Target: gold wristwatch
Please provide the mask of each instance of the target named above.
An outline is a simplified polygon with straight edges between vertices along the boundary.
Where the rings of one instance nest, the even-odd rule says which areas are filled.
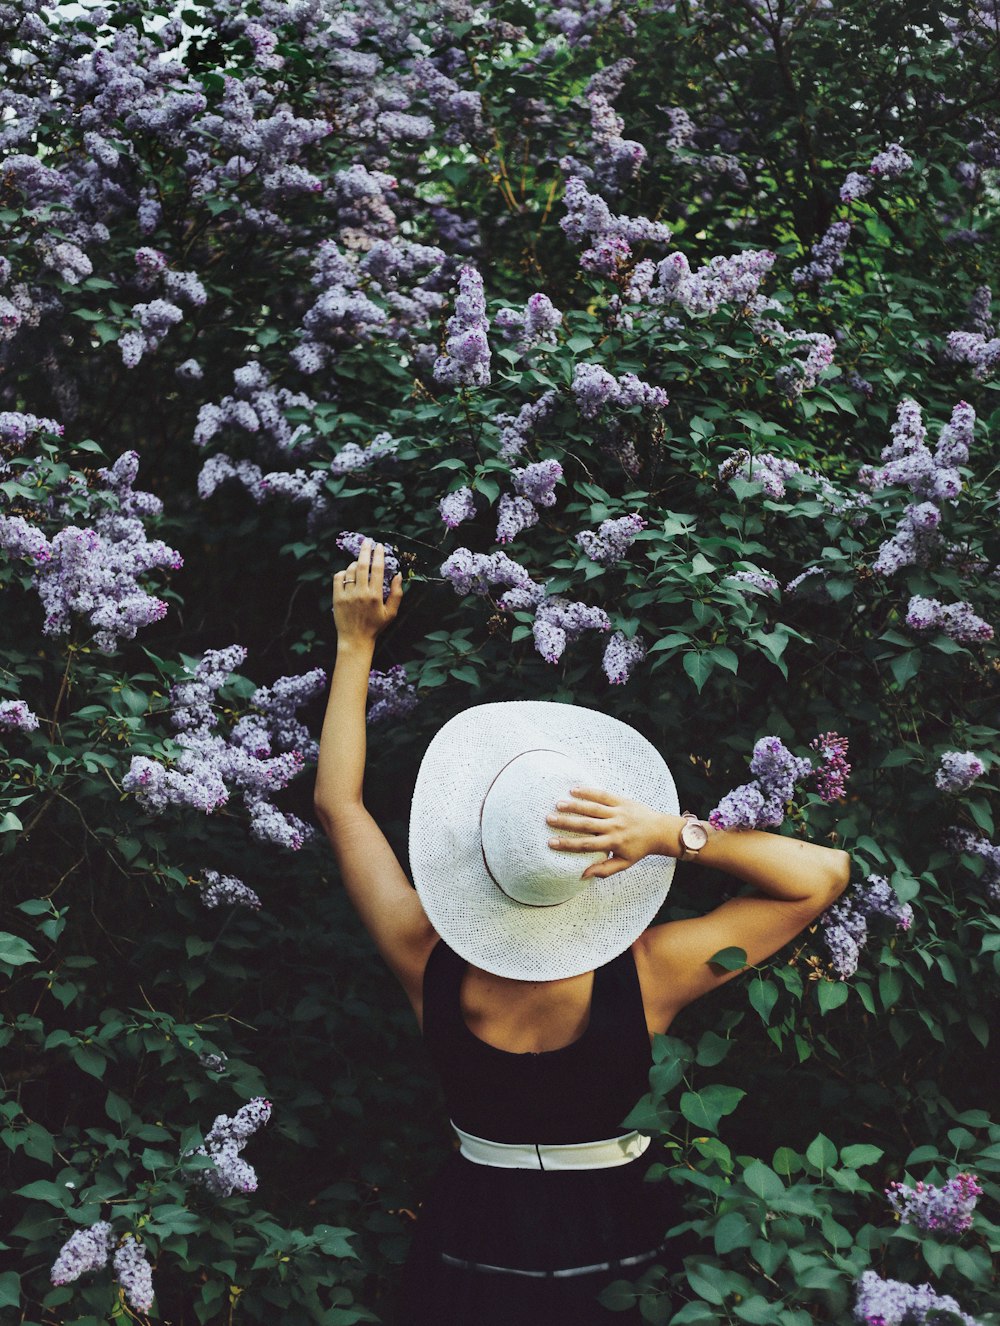
[[[708,840],[708,832],[704,825],[699,821],[697,816],[690,812],[682,812],[682,818],[683,822],[679,833],[681,852],[677,859],[681,861],[695,861]]]

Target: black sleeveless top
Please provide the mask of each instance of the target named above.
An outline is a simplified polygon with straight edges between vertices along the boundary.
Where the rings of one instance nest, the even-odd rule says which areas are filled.
[[[651,1053],[637,971],[631,949],[595,971],[589,1023],[583,1034],[564,1048],[538,1053],[508,1052],[479,1039],[465,1023],[460,1006],[461,983],[468,964],[441,940],[430,953],[424,977],[423,1037],[430,1057],[440,1077],[452,1121],[465,1132],[501,1143],[571,1144],[623,1135],[622,1122],[648,1088]]]

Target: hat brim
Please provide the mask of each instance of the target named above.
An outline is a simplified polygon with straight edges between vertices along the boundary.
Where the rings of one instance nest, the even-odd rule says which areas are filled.
[[[649,926],[667,895],[676,863],[672,857],[650,856],[605,879],[596,879],[575,897],[554,907],[532,907],[509,898],[489,876],[482,856],[479,819],[484,796],[499,769],[523,751],[541,746],[567,753],[600,775],[602,789],[626,799],[639,801],[663,813],[677,815],[679,802],[671,772],[655,747],[629,725],[595,710],[548,701],[508,701],[474,706],[446,722],[431,741],[419,769],[412,800],[409,833],[410,865],[416,889],[432,925],[451,948],[472,964],[494,974],[525,980],[553,980],[577,975],[604,965],[626,949]]]

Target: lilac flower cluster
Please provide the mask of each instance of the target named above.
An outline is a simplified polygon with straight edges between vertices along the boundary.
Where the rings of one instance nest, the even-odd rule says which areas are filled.
[[[979,1326],[975,1319],[963,1312],[954,1298],[947,1294],[939,1295],[927,1283],[913,1287],[903,1282],[880,1278],[874,1270],[866,1270],[857,1281],[853,1320],[861,1326],[922,1326],[939,1320],[942,1313],[954,1314],[964,1326]]]
[[[981,332],[967,331],[953,331],[947,335],[948,356],[954,361],[970,365],[973,371],[973,376],[980,380],[988,379],[1000,366],[1000,337],[985,335]]]
[[[211,909],[221,906],[238,906],[259,909],[262,904],[257,893],[236,877],[225,875],[210,869],[204,869],[202,873],[205,885],[201,893],[202,904]]]
[[[259,1128],[268,1122],[271,1112],[271,1102],[258,1096],[242,1106],[232,1118],[225,1115],[217,1116],[202,1145],[184,1154],[210,1156],[214,1161],[214,1168],[198,1171],[199,1180],[215,1195],[224,1198],[236,1191],[247,1193],[257,1190],[257,1177],[255,1171],[240,1155],[249,1140]]]
[[[635,65],[634,59],[620,59],[611,66],[601,69],[590,79],[585,93],[590,116],[593,169],[571,156],[564,156],[559,163],[564,173],[578,178],[588,185],[595,184],[607,195],[619,195],[637,175],[648,154],[641,143],[623,137],[624,121],[611,104],[623,90],[625,78]]]
[[[542,344],[556,344],[556,330],[562,325],[563,316],[544,293],[535,293],[528,300],[523,310],[504,308],[499,310],[494,319],[495,325],[500,328],[506,337],[515,341],[520,350],[528,351]]]
[[[627,372],[617,378],[600,365],[585,363],[576,365],[571,386],[582,418],[594,419],[606,405],[624,410],[637,408],[646,409],[660,409],[670,403],[664,390],[644,382],[633,373]]]
[[[105,1221],[98,1221],[92,1226],[74,1231],[62,1246],[51,1269],[50,1278],[54,1286],[71,1283],[87,1272],[102,1269],[106,1266],[115,1244],[115,1240],[111,1224]]]
[[[814,771],[810,760],[794,756],[777,737],[764,737],[755,743],[749,769],[754,777],[747,783],[727,793],[709,815],[709,822],[718,829],[728,830],[778,827],[783,822],[786,804],[793,798],[795,786]]]
[[[397,551],[392,544],[383,544],[384,558],[383,589],[383,601],[387,600],[391,589],[391,585],[395,575],[402,572]],[[367,536],[357,531],[343,531],[337,536],[336,546],[356,560],[360,555],[362,544]]]
[[[159,567],[178,569],[184,564],[180,554],[159,540],[148,540],[142,518],[160,515],[163,504],[154,495],[132,489],[140,464],[137,452],[127,451],[110,467],[96,471],[104,487],[86,495],[86,515],[93,520],[92,526],[65,525],[51,539],[22,517],[0,517],[0,546],[12,557],[33,562],[33,582],[45,609],[44,632],[50,636],[69,633],[72,614],[80,614],[94,630],[94,642],[100,651],[113,654],[121,639],[132,639],[140,628],[165,616],[167,604],[147,593],[140,585],[140,577]]]
[[[851,202],[869,195],[878,180],[896,180],[913,167],[913,160],[897,142],[875,155],[870,164],[867,173],[863,175],[856,172],[849,172],[840,191],[841,202]]]
[[[605,567],[611,567],[621,561],[640,533],[646,526],[646,520],[635,512],[622,517],[605,519],[595,531],[583,531],[576,535],[575,540],[591,560]]]
[[[494,586],[518,587],[526,589],[533,586],[530,574],[525,568],[502,552],[490,554],[475,553],[466,548],[459,548],[452,553],[440,568],[441,575],[450,582],[460,595],[474,594],[487,597]]]
[[[756,311],[759,286],[776,261],[776,254],[769,250],[747,250],[728,256],[718,255],[692,273],[686,255],[676,251],[654,265],[649,259],[638,265],[632,277],[628,293],[633,300],[643,299],[653,306],[676,304],[692,315],[712,314],[725,305],[748,306]]]
[[[33,414],[14,411],[0,411],[0,479],[4,478],[12,472],[8,461],[9,457],[21,451],[27,444],[39,435],[50,434],[62,437],[65,427],[54,419],[41,417]]]
[[[500,543],[508,543],[521,531],[534,525],[539,521],[537,506],[552,507],[556,500],[554,489],[563,472],[561,464],[552,458],[512,470],[513,494],[503,494],[499,501],[496,541]]]
[[[227,734],[216,730],[215,696],[229,674],[243,663],[247,652],[241,646],[207,651],[187,677],[175,683],[171,691],[172,721],[181,733],[174,740],[179,752],[172,766],[141,756],[134,756],[121,785],[155,815],[172,806],[186,806],[210,814],[228,802],[232,789],[240,792],[249,814],[252,837],[296,850],[315,832],[301,817],[278,810],[269,799],[288,784],[302,768],[306,756],[291,743],[301,741],[301,727],[288,710],[312,697],[321,683],[319,669],[298,678],[282,678],[270,688],[259,688],[253,698],[259,709],[237,722]],[[291,747],[271,756],[272,744]],[[311,742],[306,748],[311,754],[316,748]]]
[[[459,274],[459,290],[454,313],[448,320],[445,350],[434,363],[433,374],[437,382],[467,386],[486,386],[491,380],[488,335],[489,323],[486,312],[482,276],[473,266],[465,266]]]
[[[937,629],[956,642],[967,643],[985,642],[993,639],[994,631],[992,626],[973,612],[970,604],[964,601],[946,605],[935,599],[919,596],[912,596],[909,601],[905,620],[907,626],[916,631],[925,631]]]
[[[940,1187],[918,1181],[913,1188],[895,1181],[884,1191],[891,1206],[903,1224],[912,1224],[923,1233],[960,1234],[969,1229],[973,1222],[973,1211],[983,1191],[973,1174],[965,1172],[955,1175]]]
[[[728,482],[735,478],[760,483],[765,496],[778,501],[785,496],[785,480],[803,472],[797,463],[766,452],[760,452],[753,455],[746,449],[740,448],[733,452],[718,468],[719,481]]]
[[[420,58],[412,63],[412,78],[446,126],[443,136],[445,144],[475,144],[481,140],[485,130],[482,113],[482,101],[479,92],[462,88],[459,83],[442,71],[429,58]]]
[[[403,665],[394,665],[384,672],[374,669],[369,673],[368,696],[370,703],[366,719],[370,723],[404,718],[410,714],[419,702],[415,687],[409,682]]]
[[[848,739],[834,732],[828,732],[819,735],[810,742],[810,748],[818,752],[821,764],[814,772],[817,793],[824,802],[832,802],[841,798],[845,795],[847,779],[851,772],[851,767],[846,758],[849,744]]]
[[[775,373],[775,384],[790,397],[796,397],[815,386],[824,370],[832,363],[836,344],[833,338],[821,333],[807,333],[797,330],[787,334],[785,339],[795,345],[806,347],[804,354],[794,355],[789,363],[781,366]]]
[[[313,444],[306,424],[290,425],[285,412],[294,409],[314,409],[314,403],[305,393],[296,393],[284,388],[274,389],[267,373],[260,363],[252,360],[233,372],[235,392],[216,403],[205,403],[200,408],[192,440],[198,448],[205,447],[223,428],[233,427],[265,440],[278,454],[307,454]]]
[[[439,501],[439,514],[444,524],[451,529],[457,528],[463,521],[475,518],[476,512],[473,491],[467,486],[463,486],[458,489],[445,495]]]
[[[39,728],[39,720],[36,714],[30,710],[26,702],[20,699],[0,701],[0,729],[17,730],[27,732]]]
[[[995,903],[1000,903],[1000,845],[995,845],[984,837],[978,837],[967,829],[954,827],[949,829],[945,837],[946,845],[956,852],[979,856],[985,863],[983,881],[988,897]]]
[[[511,542],[517,534],[537,523],[539,518],[537,508],[528,498],[518,495],[502,494],[498,506],[498,517],[495,538],[498,543],[505,544]]]
[[[559,225],[573,243],[590,242],[590,247],[581,255],[580,264],[586,270],[605,275],[613,275],[631,259],[633,244],[646,242],[666,245],[671,239],[671,230],[664,224],[640,217],[634,218],[613,214],[603,198],[589,191],[580,176],[571,176],[566,183],[564,198],[567,213]]]
[[[499,459],[509,462],[516,458],[529,442],[533,431],[551,412],[556,403],[557,397],[555,390],[549,389],[537,401],[525,403],[516,416],[504,413],[496,415],[496,422],[501,431],[500,438]]]
[[[723,578],[726,584],[747,585],[752,589],[765,593],[772,593],[779,589],[779,581],[773,576],[768,573],[757,570],[742,569],[730,573]]]
[[[647,643],[640,633],[629,639],[622,631],[615,631],[610,638],[604,652],[602,663],[602,668],[609,682],[613,684],[623,684],[628,681],[635,667],[645,658],[647,651]]]
[[[129,1304],[138,1312],[148,1313],[153,1303],[152,1271],[147,1259],[144,1245],[137,1237],[129,1235],[125,1238],[113,1253],[113,1266],[118,1282],[124,1290]]]
[[[545,596],[537,605],[532,630],[532,634],[536,649],[547,662],[555,663],[560,660],[567,644],[575,640],[586,630],[607,631],[611,629],[610,619],[603,609],[568,600],[558,595]]]
[[[862,949],[867,941],[869,922],[872,917],[879,916],[891,921],[900,929],[906,931],[912,926],[913,912],[910,904],[900,904],[886,877],[874,875],[868,875],[864,885],[857,885],[850,895],[839,899],[822,914],[821,920],[824,940],[830,953],[832,966],[840,979],[847,979],[856,971]]]
[[[955,795],[965,792],[986,771],[983,762],[971,751],[961,752],[951,751],[942,754],[939,767],[935,775],[935,785],[939,790]]]
[[[399,443],[387,432],[380,432],[363,448],[352,442],[346,443],[330,463],[329,468],[331,474],[338,475],[370,470],[382,462],[392,459],[397,451]]]
[[[330,503],[324,490],[324,476],[321,469],[315,468],[308,470],[300,467],[291,471],[281,470],[265,472],[254,462],[243,459],[234,461],[225,451],[207,457],[198,476],[197,487],[200,496],[207,500],[225,481],[236,480],[243,486],[256,504],[260,505],[272,497],[284,497],[295,503],[305,504],[309,508],[306,521],[308,532],[315,532],[328,512]]]

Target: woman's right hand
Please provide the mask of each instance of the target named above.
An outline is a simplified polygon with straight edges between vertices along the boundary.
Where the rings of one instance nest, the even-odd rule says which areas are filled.
[[[555,812],[549,814],[546,821],[551,828],[583,835],[577,838],[551,838],[548,845],[556,850],[575,852],[592,852],[596,850],[613,853],[607,860],[594,863],[583,872],[581,878],[604,878],[624,870],[649,855],[678,856],[680,848],[679,834],[683,818],[660,813],[640,802],[623,799],[603,790],[586,788],[572,788],[571,799],[557,802]]]
[[[333,610],[339,643],[360,643],[373,644],[376,638],[395,618],[403,596],[402,575],[398,573],[393,579],[388,597],[383,603],[384,547],[365,538],[357,559],[347,569],[336,573],[333,586]]]

